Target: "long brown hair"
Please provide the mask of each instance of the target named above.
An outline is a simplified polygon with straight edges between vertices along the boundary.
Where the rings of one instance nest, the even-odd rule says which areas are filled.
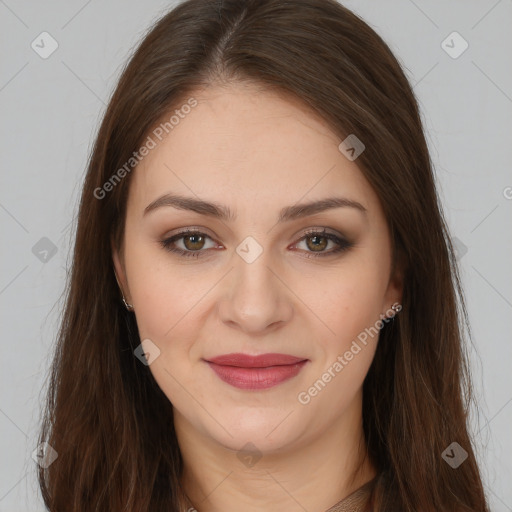
[[[138,170],[126,166],[156,123],[200,87],[217,83],[248,81],[294,95],[322,116],[341,140],[353,133],[367,146],[356,162],[379,197],[391,230],[395,263],[403,268],[404,290],[401,313],[381,331],[377,351],[363,387],[363,423],[368,452],[379,472],[371,502],[373,511],[488,511],[481,478],[468,430],[468,416],[473,400],[465,341],[470,332],[454,252],[439,201],[416,98],[400,66],[384,41],[361,19],[333,0],[186,0],[163,17],[150,30],[129,61],[110,100],[94,145],[82,192],[71,271],[39,441],[47,441],[59,456],[47,469],[39,468],[39,482],[45,503],[50,511],[179,511],[182,461],[174,430],[172,406],[150,373],[132,354],[140,342],[135,317],[123,307],[113,271],[111,243],[121,246],[130,176]],[[454,441],[467,452],[467,458],[455,469],[441,455]]]

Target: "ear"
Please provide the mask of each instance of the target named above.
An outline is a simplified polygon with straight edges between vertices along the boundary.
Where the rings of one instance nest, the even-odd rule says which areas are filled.
[[[120,288],[121,294],[125,297],[128,302],[130,302],[130,297],[129,290],[126,277],[122,252],[115,245],[114,241],[111,242],[113,264],[115,273],[116,279]]]
[[[395,263],[392,267],[387,289],[384,298],[383,311],[389,310],[392,304],[397,303],[401,305],[402,303],[404,280],[404,270],[403,259],[400,255],[396,258]]]

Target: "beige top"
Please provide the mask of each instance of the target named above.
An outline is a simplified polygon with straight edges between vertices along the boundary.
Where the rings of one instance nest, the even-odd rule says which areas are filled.
[[[365,484],[333,506],[325,512],[367,512],[371,492],[377,478],[376,476],[375,478]]]
[[[370,497],[372,489],[377,478],[377,477],[374,478],[343,499],[324,512],[368,512],[369,497]],[[183,511],[185,512],[199,512],[194,509],[189,502],[190,506]]]

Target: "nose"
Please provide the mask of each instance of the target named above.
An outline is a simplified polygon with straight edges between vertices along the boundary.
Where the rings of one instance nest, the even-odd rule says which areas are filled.
[[[218,310],[222,321],[231,327],[253,335],[264,334],[288,323],[293,315],[292,293],[285,283],[285,281],[264,251],[252,264],[247,262],[236,254],[234,256],[234,267],[224,281],[223,293]]]

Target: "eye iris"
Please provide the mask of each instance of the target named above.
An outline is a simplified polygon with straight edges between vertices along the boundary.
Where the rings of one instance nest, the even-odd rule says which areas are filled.
[[[307,240],[307,244],[309,249],[313,249],[316,253],[324,249],[327,245],[328,241],[326,237],[322,236],[318,236],[314,235],[316,236],[311,236],[306,239]],[[309,240],[316,240],[314,241],[312,246],[310,245]],[[318,240],[323,240],[324,243],[318,243]]]
[[[198,234],[192,234],[188,235],[185,235],[183,238],[185,247],[189,250],[197,250],[201,249],[204,245],[204,237]],[[188,241],[186,240],[190,240],[192,239],[195,241],[192,241],[192,246],[186,242]],[[195,245],[199,243],[199,246]]]

